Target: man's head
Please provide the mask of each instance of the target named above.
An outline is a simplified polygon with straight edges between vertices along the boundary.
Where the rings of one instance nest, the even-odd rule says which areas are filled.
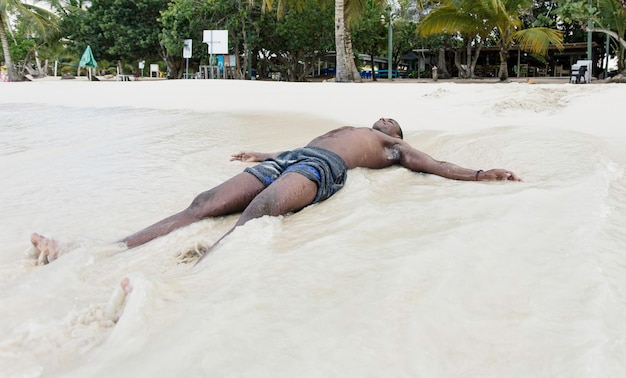
[[[389,136],[398,138],[403,139],[403,133],[401,128],[398,122],[393,119],[389,118],[381,118],[375,122],[372,127],[373,129],[381,132]]]

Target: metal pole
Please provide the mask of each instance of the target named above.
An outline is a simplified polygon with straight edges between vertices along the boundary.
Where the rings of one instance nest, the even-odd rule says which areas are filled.
[[[388,80],[392,80],[392,21],[391,16],[389,13],[389,17],[388,38]]]
[[[249,76],[248,80],[252,80],[252,60],[251,62],[252,57],[252,53],[248,46],[247,50],[248,58],[247,57],[248,65],[247,63],[248,67],[247,66]]]
[[[593,27],[593,22],[591,18],[591,16],[588,21],[588,29],[589,29],[587,37],[587,60],[592,60],[592,34],[591,30]],[[589,9],[591,13],[592,5],[592,0],[589,0]]]
[[[517,78],[521,77],[520,76],[520,72],[521,58],[521,51],[520,47],[518,47],[517,58],[517,65],[516,69],[517,73]]]
[[[605,63],[605,70],[606,74],[608,74],[610,53],[610,37],[607,33],[606,37],[605,48],[605,58],[606,56]]]

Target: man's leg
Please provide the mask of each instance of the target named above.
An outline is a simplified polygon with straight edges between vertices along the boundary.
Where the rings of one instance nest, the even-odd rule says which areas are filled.
[[[312,203],[317,195],[318,188],[317,184],[301,174],[294,172],[287,172],[269,186],[261,193],[253,199],[245,209],[235,226],[244,225],[248,220],[260,217],[265,215],[276,216],[298,211]]]
[[[258,194],[264,190],[264,185],[252,174],[243,172],[220,185],[197,196],[192,202],[189,207],[182,211],[158,222],[140,231],[121,240],[129,249],[140,245],[204,218],[226,215],[243,211],[247,206]],[[40,253],[40,260],[52,261],[59,255],[58,244],[55,240],[33,233],[30,240]]]
[[[208,217],[213,217],[227,215],[243,211],[254,198],[266,188],[253,174],[243,172],[220,185],[198,195],[186,209],[121,240],[129,249],[143,244],[156,238],[167,234],[177,229]]]
[[[275,182],[270,185],[253,199],[245,209],[234,227],[231,229],[209,248],[204,253],[199,261],[203,258],[217,245],[237,227],[243,225],[249,220],[261,217],[265,215],[276,216],[298,211],[312,203],[316,197],[318,188],[316,183],[301,174],[294,172],[289,172],[280,176]]]

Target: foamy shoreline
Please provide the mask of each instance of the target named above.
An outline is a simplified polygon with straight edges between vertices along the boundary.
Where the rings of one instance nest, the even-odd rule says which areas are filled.
[[[503,126],[536,126],[572,128],[607,136],[611,134],[611,128],[598,125],[596,112],[604,112],[620,108],[620,100],[626,92],[626,87],[617,84],[579,85],[558,83],[534,84],[519,82],[486,84],[476,83],[459,84],[453,81],[421,82],[334,83],[330,82],[302,83],[223,80],[145,80],[134,82],[64,80],[51,78],[40,81],[0,85],[1,103],[79,107],[114,108],[121,107],[146,108],[213,113],[219,112],[276,115],[313,115],[335,121],[341,124],[368,125],[381,116],[395,117],[406,129],[435,129],[451,131]]]

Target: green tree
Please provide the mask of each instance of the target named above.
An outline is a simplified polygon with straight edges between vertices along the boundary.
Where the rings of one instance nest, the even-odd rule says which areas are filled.
[[[56,18],[54,14],[48,10],[37,6],[20,1],[14,0],[0,0],[0,40],[2,47],[5,63],[9,80],[14,81],[19,81],[23,79],[23,75],[18,74],[15,68],[13,59],[7,34],[11,32],[8,25],[11,17],[20,16],[22,22],[27,23],[33,27],[38,29],[42,34],[52,31],[56,28]],[[53,5],[57,4],[57,1],[52,0],[48,2]]]
[[[443,2],[440,7],[435,7],[419,24],[417,29],[419,34],[424,35],[431,35],[443,32],[444,33],[456,35],[458,40],[464,41],[464,45],[466,61],[464,66],[462,63],[461,56],[462,47],[454,48],[456,65],[461,77],[470,78],[474,76],[474,69],[482,47],[490,34],[492,30],[486,22],[484,12],[480,12],[480,9],[475,9],[476,4],[471,2],[455,1]]]
[[[398,0],[393,25],[393,64],[395,68],[400,62],[402,56],[411,51],[428,49],[436,51],[443,46],[441,35],[429,36],[423,36],[416,34],[416,28],[420,19],[426,15],[427,11],[424,7],[428,5],[426,2],[418,2],[407,0]],[[408,74],[412,77],[422,77],[430,75],[430,71],[419,71],[421,67],[414,67],[415,70]],[[426,61],[426,56],[420,53],[422,59]],[[442,69],[441,77],[445,76]],[[441,67],[446,67],[444,63]]]
[[[420,33],[426,35],[444,32],[449,33],[457,32],[466,36],[474,36],[478,44],[483,44],[482,40],[489,38],[499,49],[500,60],[499,77],[502,81],[508,80],[508,68],[507,64],[508,52],[514,43],[518,43],[523,50],[542,55],[546,54],[550,45],[553,44],[562,50],[562,31],[545,27],[537,27],[522,29],[522,16],[532,8],[533,2],[529,0],[495,0],[486,2],[469,0],[449,0],[444,2],[421,21],[418,29]]]
[[[236,57],[236,68],[234,73],[236,78],[243,78],[249,66],[248,61],[253,55],[254,45],[258,40],[261,18],[261,4],[250,3],[246,0],[216,0],[212,1],[190,0],[173,0],[162,14],[159,20],[162,26],[161,35],[161,40],[168,53],[168,69],[174,77],[181,77],[182,49],[184,39],[193,39],[193,64],[198,64],[202,61],[208,64],[208,46],[202,42],[203,30],[228,30],[229,45],[230,53]]]
[[[44,61],[43,67],[39,52],[46,46],[53,37],[50,33],[45,33],[22,16],[18,15],[14,20],[14,26],[12,32],[13,43],[10,47],[11,56],[18,67],[18,77],[26,73],[34,77],[40,77],[45,76],[47,69]]]
[[[626,70],[625,58],[626,50],[626,1],[622,0],[599,0],[598,3],[599,12],[594,23],[596,26],[586,30],[593,32],[599,32],[610,36],[615,43],[618,65],[618,69],[624,74]]]
[[[352,45],[350,37],[349,19],[350,15],[347,11],[346,3],[350,0],[334,0],[335,9],[334,15],[335,25],[335,46],[336,56],[335,79],[338,82],[351,82],[360,81],[361,79],[355,64],[352,49]]]
[[[198,62],[202,59],[207,57],[207,45],[202,43],[202,34],[204,29],[216,29],[211,27],[215,22],[212,16],[217,14],[213,7],[214,2],[210,2],[198,0],[175,0],[170,2],[166,10],[162,12],[159,21],[161,27],[160,40],[167,54],[165,61],[171,77],[176,78],[182,77],[183,69],[183,62],[182,51],[185,39],[192,39],[192,52],[193,62]]]
[[[159,34],[161,27],[158,21],[162,11],[167,8],[168,0],[93,0],[84,14],[77,9],[72,21],[78,24],[74,26],[73,42],[76,50],[81,53],[87,45],[90,45],[97,60],[101,59],[113,61],[136,61],[147,59],[165,58],[159,39]]]
[[[332,15],[332,8],[310,2],[300,7],[285,7],[282,18],[265,17],[266,22],[261,35],[261,41],[265,57],[265,64],[273,71],[279,71],[290,81],[303,81],[311,72],[318,59],[331,50],[334,45]]]
[[[590,7],[587,1],[566,0],[560,3],[555,12],[566,22],[574,23],[580,26],[583,30],[593,32],[602,33],[611,37],[618,59],[618,68],[623,74],[625,70],[626,32],[626,1],[622,0],[598,0],[593,2],[594,6]],[[590,19],[594,26],[589,27]]]
[[[379,2],[372,0],[368,0],[359,20],[355,22],[353,29],[353,39],[356,49],[366,54],[370,55],[370,65],[372,69],[372,80],[377,81],[374,69],[375,67],[374,58],[378,55],[385,49],[387,37],[387,27],[381,21],[381,17],[384,13],[384,8],[380,6]]]
[[[335,0],[335,39],[336,61],[336,76],[335,80],[338,82],[361,82],[360,74],[356,66],[355,62],[351,36],[351,28],[361,17],[363,11],[366,7],[366,0]],[[388,0],[373,0],[381,7],[388,5]]]
[[[335,80],[338,82],[361,82],[360,74],[356,66],[354,56],[350,31],[351,26],[354,21],[359,18],[366,4],[366,0],[309,0],[306,2],[316,2],[326,4],[334,4],[334,8],[336,67],[336,75]],[[286,5],[301,6],[306,0],[262,0],[264,7],[271,10],[273,5],[276,5],[279,16]],[[388,0],[374,0],[382,4],[386,4]]]
[[[66,42],[66,46],[69,52],[75,55],[81,54],[84,48],[84,41],[88,38],[87,35],[86,28],[88,24],[86,20],[88,13],[86,3],[70,0],[66,5],[55,10],[60,16],[61,20],[59,26],[60,30],[60,34]]]

